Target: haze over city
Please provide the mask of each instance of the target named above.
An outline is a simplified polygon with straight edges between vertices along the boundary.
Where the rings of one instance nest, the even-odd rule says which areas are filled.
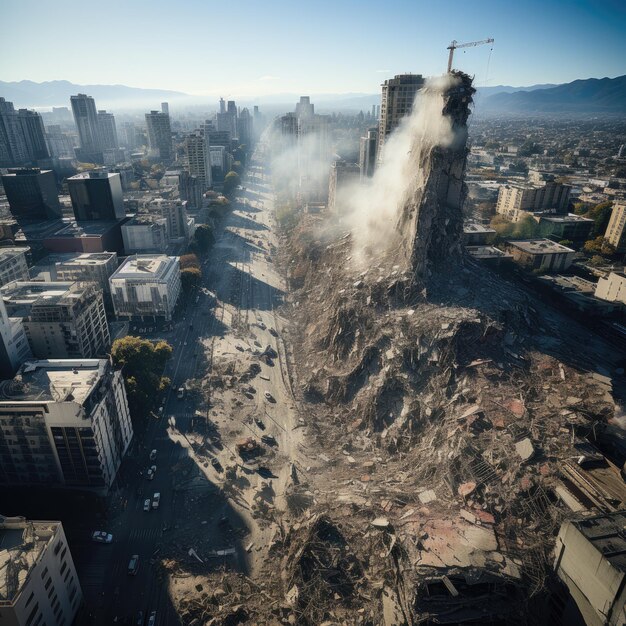
[[[418,1],[219,2],[212,0],[101,2],[6,0],[0,7],[0,473],[0,625],[19,626],[478,626],[624,626],[626,622],[626,15],[626,4],[617,1],[429,2]]]

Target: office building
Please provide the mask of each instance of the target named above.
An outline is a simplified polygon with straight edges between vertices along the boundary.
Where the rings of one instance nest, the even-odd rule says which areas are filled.
[[[29,272],[26,255],[30,250],[28,247],[8,247],[6,248],[0,248],[0,287],[10,282],[17,280],[29,280]]]
[[[610,219],[606,230],[605,237],[611,245],[613,245],[618,253],[622,254],[626,253],[626,202],[616,202],[613,206]]]
[[[248,147],[252,146],[253,132],[253,121],[248,109],[247,108],[243,108],[237,122],[238,126],[238,138],[240,143]]]
[[[314,105],[310,101],[310,96],[301,96],[300,101],[296,104],[295,111],[296,117],[300,118],[305,117],[312,117],[314,114]]]
[[[103,220],[112,220],[125,218],[125,213],[120,176],[119,174],[93,170],[67,178],[67,183],[75,218],[80,221]]]
[[[150,215],[142,214],[135,216],[121,226],[125,255],[138,254],[157,254],[167,252],[169,239],[167,229],[167,220]]]
[[[31,280],[50,282],[58,281],[67,282],[91,282],[96,284],[102,291],[105,298],[105,305],[110,292],[109,278],[118,267],[118,257],[116,252],[100,252],[96,253],[62,253],[50,254],[30,269]]]
[[[212,185],[210,154],[209,133],[204,133],[198,130],[196,133],[187,137],[185,141],[185,148],[187,156],[189,173],[200,181],[204,191],[208,190]]]
[[[37,358],[92,358],[105,355],[111,346],[108,325],[105,313],[102,292],[96,284],[89,283],[17,281],[0,288],[0,294],[9,316],[21,318],[33,355]]]
[[[30,345],[23,326],[22,319],[18,317],[10,317],[1,298],[0,299],[0,380],[9,379],[13,377],[23,362],[33,357],[30,349]]]
[[[582,216],[570,213],[566,215],[540,214],[535,214],[535,218],[539,218],[539,236],[551,239],[557,242],[566,240],[571,242],[577,248],[581,246],[590,238],[590,234],[594,225],[594,220]]]
[[[330,212],[337,212],[341,213],[344,206],[344,194],[350,192],[351,187],[359,184],[360,176],[360,167],[356,164],[348,163],[344,161],[334,161],[330,169],[329,186],[327,207]]]
[[[238,119],[237,109],[235,101],[227,101],[227,114],[229,118],[231,138],[238,137]]]
[[[573,249],[547,239],[539,239],[535,240],[529,240],[507,241],[507,250],[511,255],[514,261],[529,270],[552,272],[564,271],[568,269],[573,261],[576,253]]]
[[[62,211],[57,191],[57,187],[54,173],[50,170],[42,170],[38,168],[10,168],[7,174],[2,174],[2,182],[9,204],[11,213],[14,217],[38,220],[52,219],[61,217]]]
[[[12,103],[5,100],[5,98],[0,97],[0,167],[10,167],[24,165],[29,162],[29,156],[25,138],[23,132],[22,125]]]
[[[556,214],[567,215],[571,188],[569,186],[553,182],[548,182],[544,185],[505,185],[500,187],[495,211],[513,222],[518,222],[530,213],[535,212],[550,212]]]
[[[31,521],[21,517],[0,516],[0,545],[2,564],[0,571],[0,623],[12,626],[70,625],[74,622],[82,600],[82,594],[76,570],[62,524],[58,521]]]
[[[365,137],[361,137],[360,142],[359,162],[360,176],[361,180],[371,177],[373,175],[376,163],[376,156],[378,132],[376,128],[372,128],[367,131],[367,135]]]
[[[112,299],[116,316],[121,319],[148,319],[170,321],[181,290],[179,258],[162,255],[136,255],[126,259],[110,279]]]
[[[7,486],[41,486],[86,489],[105,495],[112,484],[133,436],[133,432],[123,379],[120,371],[114,369],[109,359],[51,359],[25,362],[13,380],[0,382],[0,484]]]
[[[229,154],[224,146],[212,146],[209,147],[210,153],[210,159],[212,182],[223,182],[226,174],[230,170],[229,161]]]
[[[76,150],[76,157],[81,161],[98,163],[102,163],[102,149],[97,112],[95,102],[93,98],[84,94],[79,94],[70,98],[75,124],[78,132],[80,148]]]
[[[425,80],[421,74],[403,74],[387,80],[382,85],[382,95],[380,108],[378,132],[377,159],[380,163],[383,156],[383,151],[386,139],[399,125],[401,120],[411,113],[416,94],[425,85]]]
[[[73,159],[75,155],[73,143],[68,135],[61,130],[61,126],[57,125],[51,125],[46,128],[46,141],[48,145],[51,157]]]
[[[330,116],[314,114],[310,116],[305,114],[297,118],[298,128],[298,139],[299,198],[302,203],[319,202],[325,202],[328,197],[329,179],[331,156],[330,129]]]
[[[210,148],[211,147],[222,146],[229,151],[231,147],[231,134],[229,130],[207,130],[205,125],[205,134],[208,138]]]
[[[25,143],[29,161],[34,162],[43,159],[48,159],[50,155],[46,142],[44,124],[41,116],[39,113],[25,109],[19,109],[18,113],[18,117]]]
[[[171,133],[170,118],[168,114],[157,111],[152,111],[145,115],[147,130],[149,150],[149,156],[160,159],[162,161],[169,161],[173,159],[172,135]]]
[[[169,116],[169,106],[168,102],[162,102],[161,105],[161,112],[164,114]]]
[[[162,218],[166,220],[167,229],[167,233],[170,240],[175,240],[188,239],[193,233],[195,224],[194,220],[187,215],[187,211],[188,201],[170,200],[159,198],[149,202],[146,207],[150,214],[158,215]]]
[[[224,114],[226,112],[226,108],[224,99],[222,98],[220,98],[219,103],[219,112],[220,114]]]
[[[97,119],[101,145],[102,150],[119,150],[119,145],[115,121],[114,115],[103,110],[97,111]]]

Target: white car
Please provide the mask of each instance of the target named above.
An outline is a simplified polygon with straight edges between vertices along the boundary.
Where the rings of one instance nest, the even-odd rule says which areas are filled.
[[[151,507],[151,503],[150,499],[146,499],[144,500],[143,509],[145,511],[150,511]]]
[[[157,450],[155,449],[153,449],[150,453],[150,457],[149,457],[151,461],[155,460],[157,454]]]
[[[152,508],[156,509],[159,507],[160,499],[160,492],[155,492],[153,496],[152,503]]]
[[[112,534],[108,533],[105,531],[93,531],[92,536],[92,540],[95,542],[108,544],[112,543],[113,538]]]

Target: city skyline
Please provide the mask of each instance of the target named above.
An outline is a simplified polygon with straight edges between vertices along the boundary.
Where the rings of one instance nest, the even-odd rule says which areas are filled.
[[[197,96],[223,96],[227,98],[299,92],[308,93],[375,93],[383,79],[402,73],[440,74],[445,71],[450,40],[465,42],[494,37],[495,44],[456,51],[455,66],[475,76],[476,86],[512,85],[523,86],[544,83],[563,83],[582,78],[613,77],[626,74],[626,64],[620,48],[626,23],[626,8],[615,0],[593,3],[586,0],[541,2],[534,0],[505,6],[494,0],[481,0],[470,7],[455,0],[440,6],[397,0],[385,4],[388,25],[373,2],[335,4],[322,0],[314,5],[298,7],[297,14],[285,0],[274,0],[261,11],[252,3],[240,3],[236,23],[220,30],[219,23],[230,24],[226,5],[185,0],[174,7],[161,1],[123,6],[114,0],[106,11],[91,12],[73,0],[46,5],[34,2],[9,0],[2,11],[10,27],[0,43],[0,55],[13,61],[2,69],[0,81],[37,81],[66,80],[80,84],[122,84],[135,87],[169,89]],[[58,37],[55,24],[74,34],[66,40]],[[41,55],[41,49],[54,49],[55,54]],[[209,20],[213,26],[209,33],[202,27]],[[91,27],[97,17],[98,29]],[[391,16],[403,16],[394,22]]]

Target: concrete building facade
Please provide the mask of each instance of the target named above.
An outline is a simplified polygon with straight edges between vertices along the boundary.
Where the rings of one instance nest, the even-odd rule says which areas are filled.
[[[108,324],[105,312],[102,292],[96,285],[89,283],[16,281],[0,288],[0,295],[10,317],[21,318],[32,353],[37,358],[91,358],[106,355],[110,347],[110,338]]]
[[[33,357],[28,340],[23,326],[22,319],[18,317],[9,317],[4,303],[0,297],[0,380],[13,378],[20,366],[27,360]]]
[[[149,148],[149,155],[162,161],[169,161],[173,159],[172,135],[169,115],[156,110],[145,114]]]
[[[567,185],[553,182],[549,182],[544,185],[504,185],[499,189],[496,212],[516,223],[532,212],[550,211],[557,214],[567,214],[571,188]]]
[[[0,484],[8,486],[22,486],[33,485],[85,489],[105,494],[112,484],[133,436],[133,431],[121,372],[114,369],[108,359],[56,359],[26,362],[13,380],[0,382]]]
[[[626,304],[626,273],[622,272],[610,272],[608,276],[599,278],[595,292],[595,297],[612,302],[621,302],[622,304]]]
[[[72,111],[75,123],[78,133],[80,148],[76,150],[76,155],[79,160],[89,162],[102,163],[102,148],[96,106],[93,98],[84,94],[79,94],[70,98]]]
[[[370,177],[373,175],[376,163],[377,142],[378,132],[376,128],[372,128],[367,131],[367,135],[365,137],[361,137],[360,142],[359,162],[360,176],[362,180]]]
[[[10,282],[17,280],[29,280],[29,270],[25,255],[31,250],[27,247],[12,247],[10,248],[0,248],[0,287]]]
[[[188,162],[189,172],[191,176],[195,176],[200,182],[204,192],[212,186],[211,166],[210,157],[210,148],[208,136],[208,132],[204,133],[199,131],[194,134],[187,137],[185,141],[185,146]]]
[[[111,291],[115,313],[119,319],[161,319],[165,321],[170,321],[181,291],[180,268],[178,257],[170,257],[163,255],[135,255],[126,259],[110,279]]]
[[[50,170],[42,170],[38,168],[10,168],[7,174],[2,174],[2,183],[8,200],[11,213],[15,218],[38,219],[45,220],[61,217],[62,211],[58,195],[54,173]]]
[[[540,239],[536,240],[529,240],[511,241],[507,242],[507,251],[511,254],[514,261],[530,270],[553,272],[563,271],[567,270],[573,261],[576,253],[573,249],[567,247],[547,239]]]
[[[421,74],[403,74],[387,80],[382,85],[382,93],[378,132],[377,161],[381,160],[386,139],[398,126],[403,118],[411,113],[416,94],[424,86],[425,80]]]
[[[168,246],[167,220],[149,215],[142,214],[134,217],[121,226],[125,254],[129,255],[136,254],[153,254],[166,253]]]
[[[61,522],[55,521],[30,521],[22,517],[10,517],[0,516],[0,548],[2,555],[3,566],[0,570],[0,623],[10,626],[36,626],[49,625],[70,626],[74,621],[82,600],[82,592],[73,560]]]
[[[334,161],[330,169],[329,185],[328,200],[327,205],[330,212],[341,211],[342,205],[342,194],[353,185],[358,185],[360,178],[360,169],[357,164],[349,163],[342,161]]]

